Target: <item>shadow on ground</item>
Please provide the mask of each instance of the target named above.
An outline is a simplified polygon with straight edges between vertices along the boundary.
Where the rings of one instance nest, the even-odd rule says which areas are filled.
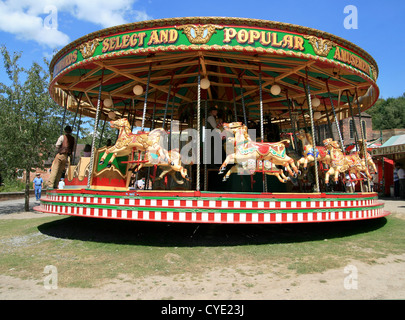
[[[24,204],[25,203],[21,200],[13,201],[12,200],[8,201],[0,202],[0,215],[5,214],[11,214],[25,211]],[[33,207],[38,205],[40,203],[30,199],[29,204],[29,210],[33,212]]]
[[[169,247],[171,246],[182,247],[205,246],[227,246],[261,244],[282,243],[292,243],[340,238],[373,231],[383,227],[387,222],[386,218],[343,222],[333,222],[280,225],[236,225],[214,224],[166,223],[128,221],[75,217],[68,217],[42,224],[37,228],[42,233],[56,238],[107,243]]]

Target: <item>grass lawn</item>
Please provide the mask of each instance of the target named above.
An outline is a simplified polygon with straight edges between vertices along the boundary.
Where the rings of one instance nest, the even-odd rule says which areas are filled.
[[[393,217],[351,222],[280,225],[218,225],[151,223],[60,216],[31,219],[0,219],[0,273],[16,277],[43,280],[45,266],[52,265],[57,266],[59,286],[68,287],[92,287],[104,280],[114,278],[124,273],[136,278],[152,275],[181,275],[185,273],[196,275],[214,268],[232,268],[237,271],[240,266],[257,267],[262,270],[268,270],[284,268],[301,274],[326,271],[331,268],[343,267],[352,260],[358,260],[372,264],[376,259],[392,254],[402,254],[405,250],[405,220]]]

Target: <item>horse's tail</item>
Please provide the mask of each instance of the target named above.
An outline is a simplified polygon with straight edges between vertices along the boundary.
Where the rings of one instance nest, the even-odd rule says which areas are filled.
[[[285,147],[288,147],[290,144],[290,140],[288,139],[284,139],[279,142],[283,144],[284,144]]]
[[[157,128],[153,130],[148,133],[148,136],[160,135],[159,136],[163,134],[167,134],[165,130],[162,128]]]

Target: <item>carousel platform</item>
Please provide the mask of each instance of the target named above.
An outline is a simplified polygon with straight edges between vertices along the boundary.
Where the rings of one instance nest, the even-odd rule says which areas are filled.
[[[298,223],[348,221],[378,218],[386,216],[391,213],[384,210],[384,204],[379,201],[376,193],[222,193],[187,191],[142,191],[138,190],[120,191],[106,191],[83,189],[79,190],[56,190],[48,191],[45,198],[41,199],[41,204],[34,210],[42,212],[64,215],[99,218],[140,221],[179,223],[265,224]]]

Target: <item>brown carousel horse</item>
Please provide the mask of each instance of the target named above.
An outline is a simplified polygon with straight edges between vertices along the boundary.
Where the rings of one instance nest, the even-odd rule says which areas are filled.
[[[110,126],[113,128],[119,129],[119,134],[115,145],[107,149],[99,162],[100,165],[103,164],[108,154],[113,153],[113,154],[108,163],[110,167],[114,159],[118,156],[130,155],[134,149],[139,152],[145,152],[146,162],[136,169],[138,170],[143,166],[151,166],[155,165],[167,167],[170,167],[170,170],[164,170],[165,174],[171,172],[172,170],[180,172],[184,178],[187,177],[187,170],[182,167],[179,153],[175,151],[169,152],[160,146],[160,137],[167,133],[161,128],[155,129],[148,133],[142,132],[138,134],[133,134],[131,130],[129,122],[126,118],[121,118],[121,119],[110,121]]]
[[[271,143],[267,143],[253,142],[247,132],[247,127],[240,122],[235,122],[231,123],[224,123],[223,126],[225,130],[231,130],[235,136],[234,140],[235,142],[235,152],[228,155],[219,170],[219,174],[223,174],[226,168],[229,163],[235,163],[240,164],[248,162],[250,160],[268,161],[275,165],[280,165],[284,166],[290,175],[298,174],[298,170],[294,163],[294,160],[286,154],[286,147],[289,143],[289,140],[283,140],[279,142]],[[278,175],[280,171],[274,172],[269,171],[268,174],[273,174]]]
[[[329,150],[330,158],[330,166],[329,170],[325,174],[325,184],[328,185],[329,183],[329,177],[334,174],[334,180],[336,184],[338,182],[339,174],[347,170],[348,166],[347,160],[345,156],[339,146],[337,141],[332,140],[332,137],[327,139],[323,140],[325,147]]]
[[[361,138],[358,142],[359,152],[358,151],[359,156],[364,162],[364,165],[373,169],[373,173],[376,173],[377,171],[376,165],[375,164],[370,154],[369,154],[366,149],[365,152],[364,152],[364,148],[366,148],[366,141],[363,141]],[[364,159],[364,153],[365,153],[366,158],[365,162]]]
[[[307,167],[308,163],[315,161],[314,148],[312,138],[310,134],[305,132],[305,130],[301,129],[296,133],[296,137],[302,142],[303,148],[303,157],[297,161],[297,166],[298,168],[302,165],[305,170]],[[316,146],[316,156],[317,160],[328,165],[329,165],[330,161],[330,156],[325,146]]]
[[[118,156],[122,156],[129,155],[132,151],[134,149],[141,152],[146,150],[156,141],[152,141],[149,137],[153,132],[148,133],[142,132],[138,134],[132,133],[130,125],[126,118],[120,118],[122,119],[114,120],[110,121],[110,126],[119,130],[119,134],[115,144],[107,149],[102,157],[99,162],[100,165],[103,164],[107,156],[111,153],[113,154],[108,163],[110,166],[114,159]],[[160,137],[156,135],[152,136],[156,138],[155,139]]]
[[[325,183],[328,184],[330,175],[334,175],[334,180],[336,184],[340,173],[347,171],[354,172],[358,178],[363,171],[370,180],[372,178],[365,163],[359,156],[357,153],[352,154],[348,155],[344,155],[336,140],[335,142],[330,138],[327,139],[323,140],[325,147],[329,150],[330,156],[330,169],[326,172],[325,177]]]

